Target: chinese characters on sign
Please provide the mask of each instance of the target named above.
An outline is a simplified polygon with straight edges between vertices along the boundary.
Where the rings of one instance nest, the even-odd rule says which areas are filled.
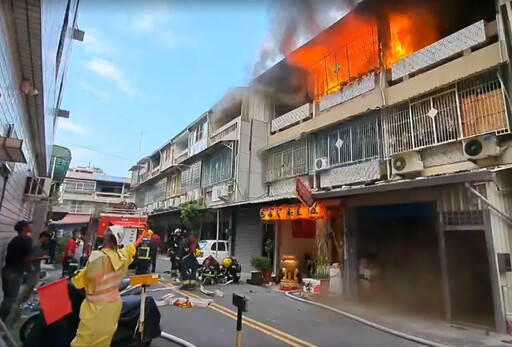
[[[308,207],[302,204],[298,205],[283,205],[277,206],[265,207],[260,210],[260,216],[263,221],[272,221],[295,220],[307,220],[323,218],[325,215],[325,210],[324,206],[318,203],[314,203],[312,207]]]

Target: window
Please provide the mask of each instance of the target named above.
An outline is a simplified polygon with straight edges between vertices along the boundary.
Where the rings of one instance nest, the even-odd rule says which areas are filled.
[[[205,161],[204,165],[202,182],[203,186],[209,186],[223,182],[228,180],[232,178],[232,149],[227,147],[226,147]]]
[[[334,166],[355,163],[375,159],[380,157],[380,151],[379,128],[378,118],[374,116],[370,116],[365,119],[346,123],[341,127],[334,131],[319,134],[316,138],[316,158],[327,158],[329,166]]]
[[[203,249],[207,244],[209,242],[205,241],[199,241],[198,244],[199,249]]]
[[[201,125],[195,129],[195,135],[194,142],[196,142],[200,141],[203,137],[203,126]]]
[[[72,200],[74,201],[71,201],[70,213],[79,213],[86,212],[84,208],[84,204],[83,201],[78,201]]]
[[[197,162],[193,164],[187,169],[181,173],[181,179],[180,194],[185,194],[189,191],[191,191],[195,189],[200,188],[201,178],[201,162]]]
[[[278,149],[269,151],[266,161],[266,181],[269,182],[301,175],[308,173],[307,156],[307,140],[301,140],[299,141],[295,141],[280,147]]]
[[[96,187],[96,186],[95,182],[85,181],[80,181],[66,180],[64,186],[64,191],[66,192],[79,193],[83,192],[87,193],[91,193],[95,191]]]
[[[211,247],[211,251],[218,251],[223,252],[221,251],[226,251],[226,246],[225,242],[214,242]],[[217,246],[218,244],[218,248],[217,250]]]
[[[167,197],[172,197],[178,194],[179,192],[179,184],[178,175],[173,175],[168,179],[167,188]]]

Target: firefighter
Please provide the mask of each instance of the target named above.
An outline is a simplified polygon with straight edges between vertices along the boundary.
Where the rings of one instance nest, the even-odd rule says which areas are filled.
[[[182,289],[194,289],[196,284],[197,261],[195,255],[196,246],[196,242],[195,237],[188,232],[189,231],[183,230],[183,238],[180,242],[178,250],[176,256],[180,264],[180,272],[182,283]]]
[[[140,245],[137,249],[137,254],[136,275],[149,274],[151,265],[152,256],[155,251],[154,248],[154,244],[152,240],[153,232],[152,230],[147,230],[142,241]]]
[[[104,241],[104,246],[101,251],[92,251],[86,266],[72,279],[72,283],[79,289],[85,289],[86,299],[82,302],[80,310],[80,323],[75,337],[71,343],[71,347],[83,347],[87,346],[104,347],[109,347],[117,327],[122,308],[122,301],[119,291],[119,285],[127,273],[129,264],[133,261],[137,245],[142,242],[142,234],[136,242],[121,249],[118,248],[124,237],[124,230],[122,226],[114,225],[108,228]]]
[[[230,257],[225,258],[223,262],[223,266],[226,279],[227,282],[231,281],[238,284],[241,276],[241,266],[235,258],[230,256]]]
[[[182,233],[180,228],[176,228],[171,237],[169,251],[169,255],[171,263],[171,267],[170,274],[171,272],[171,277],[176,277],[178,274],[178,269],[179,269],[176,257],[177,252],[182,238],[181,233]]]

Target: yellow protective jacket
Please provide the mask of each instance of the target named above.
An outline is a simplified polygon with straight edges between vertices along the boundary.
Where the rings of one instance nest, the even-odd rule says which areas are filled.
[[[109,347],[114,334],[116,330],[122,307],[122,301],[118,289],[121,281],[126,275],[128,267],[133,260],[136,253],[135,245],[129,245],[121,250],[104,249],[100,251],[93,251],[90,256],[87,265],[72,279],[72,283],[79,289],[84,288],[86,292],[86,298],[83,302],[80,309],[80,322],[76,336],[70,345],[74,347]]]

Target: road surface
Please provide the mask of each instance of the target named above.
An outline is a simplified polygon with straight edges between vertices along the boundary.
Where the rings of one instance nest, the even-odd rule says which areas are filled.
[[[162,315],[161,324],[162,330],[186,340],[199,347],[214,346],[235,346],[236,312],[231,302],[233,290],[249,297],[248,312],[244,313],[244,323],[242,331],[242,343],[244,347],[274,346],[278,347],[285,346],[312,347],[319,346],[370,347],[394,346],[398,347],[421,346],[417,344],[385,333],[326,310],[288,298],[282,293],[266,288],[244,284],[232,285],[225,286],[208,286],[208,290],[219,289],[224,292],[224,298],[214,298],[215,304],[208,308],[194,308],[190,309],[167,306],[160,309]],[[197,290],[193,293],[181,292],[175,288],[169,288],[169,292],[184,296],[208,298]],[[157,271],[162,272],[170,266],[168,262],[159,260]],[[172,344],[163,340],[155,340],[152,346],[172,346]],[[167,291],[152,292],[155,297],[161,297]],[[172,287],[169,282],[164,281],[163,286]]]

